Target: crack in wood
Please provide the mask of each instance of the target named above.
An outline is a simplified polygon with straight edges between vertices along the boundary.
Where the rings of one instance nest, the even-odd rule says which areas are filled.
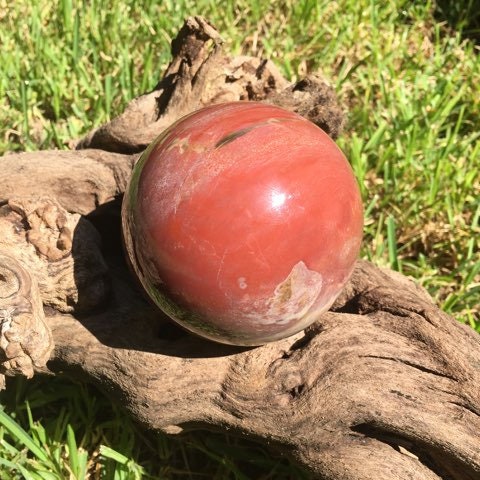
[[[452,375],[432,369],[411,361],[404,359],[393,357],[384,356],[378,355],[360,355],[359,358],[370,358],[391,361],[401,363],[426,373],[445,378],[451,380],[455,382],[459,382],[458,378]]]
[[[366,422],[353,425],[349,428],[354,432],[388,445],[400,454],[405,454],[402,449],[406,450],[411,458],[419,462],[443,480],[478,480],[477,474],[473,471],[468,472],[467,469],[452,471],[452,466],[449,462],[455,464],[456,462],[448,456],[446,452],[439,453],[432,455],[430,448],[420,441],[373,424]]]
[[[480,410],[476,409],[472,406],[468,404],[465,402],[449,401],[449,403],[457,406],[468,411],[478,417],[480,417]],[[479,434],[480,436],[480,431]]]

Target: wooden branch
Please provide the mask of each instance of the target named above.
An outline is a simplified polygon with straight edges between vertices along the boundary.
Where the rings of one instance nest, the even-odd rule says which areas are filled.
[[[439,310],[425,291],[401,275],[360,261],[351,279],[332,309],[307,330],[290,338],[257,348],[243,349],[210,343],[178,329],[143,298],[126,266],[121,249],[120,200],[136,157],[127,154],[137,151],[172,121],[197,105],[240,95],[282,104],[319,121],[334,119],[332,125],[341,125],[341,111],[320,79],[312,77],[290,86],[275,76],[271,64],[241,59],[225,60],[216,30],[201,18],[189,19],[173,45],[174,59],[157,90],[133,102],[119,118],[88,135],[79,146],[96,146],[122,154],[93,149],[68,152],[40,152],[6,156],[0,159],[0,373],[31,375],[34,369],[43,372],[54,341],[55,347],[48,360],[48,370],[95,382],[147,427],[174,434],[193,428],[220,429],[258,439],[296,458],[315,478],[338,480],[426,479],[473,480],[480,478],[480,336]]]
[[[32,197],[49,196],[55,198],[67,211],[87,215],[99,207],[118,198],[124,191],[132,169],[137,156],[123,155],[93,149],[76,152],[66,151],[46,151],[5,155],[1,160],[0,177],[0,205],[6,203],[9,198],[27,196]]]
[[[49,368],[93,381],[124,405],[134,417],[150,428],[176,433],[193,428],[221,428],[257,439],[288,452],[319,478],[346,479],[404,479],[409,478],[474,480],[480,476],[480,336],[439,311],[427,296],[412,283],[396,275],[360,261],[352,280],[332,311],[303,333],[283,341],[248,350],[213,344],[194,337],[173,326],[136,294],[126,269],[116,267],[113,274],[115,295],[107,310],[79,321],[68,315],[48,317],[57,346]]]
[[[141,152],[158,135],[182,116],[209,104],[240,100],[267,101],[299,113],[317,124],[333,137],[338,137],[344,122],[344,115],[333,90],[324,80],[317,76],[290,85],[271,61],[245,56],[230,58],[223,51],[221,37],[214,27],[201,17],[192,17],[187,20],[172,44],[172,60],[162,79],[154,90],[133,100],[122,114],[107,124],[91,132],[76,145],[78,149],[95,148],[124,153]]]

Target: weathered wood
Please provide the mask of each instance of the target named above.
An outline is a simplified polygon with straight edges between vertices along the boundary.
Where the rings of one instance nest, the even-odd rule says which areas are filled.
[[[480,474],[480,337],[470,329],[444,314],[414,284],[365,262],[359,262],[347,289],[330,312],[303,333],[283,341],[248,350],[213,344],[194,337],[171,325],[137,294],[126,269],[114,266],[114,297],[107,310],[79,321],[72,316],[58,315],[47,318],[57,346],[49,368],[94,381],[122,403],[134,417],[150,428],[176,433],[192,428],[220,428],[252,437],[287,451],[320,478],[345,479],[478,479]]]
[[[272,86],[265,69],[274,68],[259,61],[247,77],[245,60],[227,60],[215,29],[201,18],[190,19],[173,45],[174,59],[157,90],[131,104],[119,118],[87,136],[80,145],[125,153],[110,153],[100,149],[8,155],[0,159],[0,373],[30,375],[36,370],[54,372],[94,382],[147,427],[175,434],[191,428],[220,429],[254,438],[294,456],[316,478],[337,480],[430,479],[475,480],[480,478],[480,336],[438,309],[426,292],[404,276],[359,260],[352,278],[332,308],[307,330],[287,339],[256,348],[246,349],[214,344],[188,334],[171,323],[145,300],[127,268],[122,254],[120,228],[120,200],[136,157],[132,156],[172,120],[199,104],[225,99],[227,85],[234,85],[231,100],[246,91],[300,112],[316,120],[333,119],[331,132],[343,122],[340,108],[320,79],[313,77],[290,86],[277,76]],[[239,78],[225,76],[225,64],[230,67],[239,61]]]
[[[140,152],[159,134],[182,116],[209,104],[243,100],[272,102],[298,112],[318,125],[333,137],[339,136],[345,118],[333,90],[320,78],[315,76],[292,85],[283,77],[271,61],[245,56],[231,58],[224,53],[222,47],[223,42],[218,32],[203,17],[192,17],[187,20],[172,44],[172,60],[162,79],[154,90],[133,100],[122,114],[109,123],[94,130],[78,142],[77,148],[98,148],[115,152],[127,153]]]
[[[14,258],[4,254],[0,249],[0,388],[5,387],[4,376],[24,375],[28,378],[32,377],[35,368],[43,368],[50,356],[53,347],[53,343],[50,329],[46,324],[39,290],[34,277]]]
[[[9,154],[1,158],[0,179],[0,205],[5,203],[12,197],[28,196],[32,197],[49,196],[56,199],[67,211],[87,215],[103,204],[113,201],[121,195],[124,190],[137,156],[123,155],[96,149],[78,151],[49,151]]]
[[[0,207],[0,252],[18,260],[25,269],[37,279],[43,306],[55,309],[60,312],[75,312],[89,311],[106,302],[109,290],[109,283],[107,275],[107,267],[100,251],[101,240],[98,231],[82,215],[67,212],[56,200],[49,197],[25,197],[12,197],[5,205]]]

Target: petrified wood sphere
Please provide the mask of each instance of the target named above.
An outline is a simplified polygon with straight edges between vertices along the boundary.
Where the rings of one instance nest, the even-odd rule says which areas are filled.
[[[359,252],[362,232],[362,206],[358,188],[350,166],[341,151],[325,132],[299,115],[274,106],[252,102],[232,102],[204,108],[181,119],[156,139],[138,161],[124,199],[123,226],[126,249],[135,273],[152,300],[175,321],[192,332],[219,342],[241,345],[257,345],[289,336],[305,328],[332,305],[351,273]]]

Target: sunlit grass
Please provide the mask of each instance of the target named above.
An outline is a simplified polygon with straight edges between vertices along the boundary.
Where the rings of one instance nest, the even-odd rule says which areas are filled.
[[[119,114],[130,99],[155,87],[169,59],[169,43],[187,15],[204,14],[218,27],[231,53],[264,56],[273,59],[288,78],[294,80],[312,71],[321,71],[336,89],[348,113],[348,125],[339,142],[351,163],[361,187],[365,205],[364,257],[417,278],[444,310],[480,331],[480,59],[476,1],[466,0],[451,8],[441,1],[438,9],[432,1],[302,0],[247,0],[216,2],[210,0],[77,2],[72,0],[0,2],[0,152],[69,147],[70,141]],[[302,478],[301,472],[260,448],[226,437],[199,434],[176,440],[144,432],[94,390],[52,379],[27,384],[14,380],[2,400],[10,416],[0,415],[0,478],[81,478],[86,470],[91,478],[123,479],[148,478]]]

